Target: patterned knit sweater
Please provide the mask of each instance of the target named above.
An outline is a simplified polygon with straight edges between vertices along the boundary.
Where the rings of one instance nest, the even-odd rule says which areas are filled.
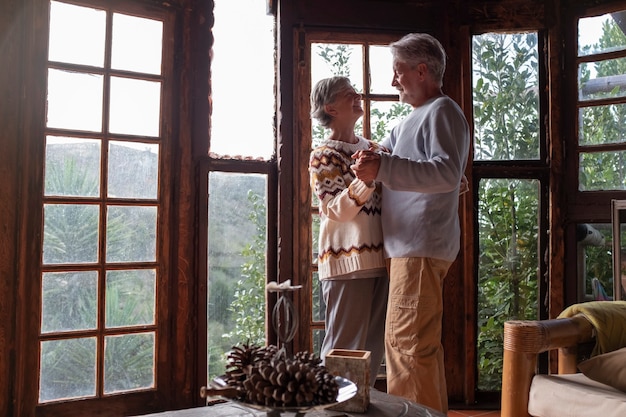
[[[311,186],[320,201],[320,220],[318,266],[319,279],[343,279],[376,277],[384,274],[385,266],[381,222],[381,185],[377,185],[369,187],[362,181],[356,178],[349,166],[355,162],[350,156],[359,149],[366,149],[370,147],[371,142],[359,136],[357,144],[350,144],[342,141],[326,140],[310,154],[309,167]]]

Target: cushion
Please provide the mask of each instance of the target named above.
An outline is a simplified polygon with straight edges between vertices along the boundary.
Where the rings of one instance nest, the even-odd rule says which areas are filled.
[[[626,393],[626,347],[607,353],[594,356],[587,360],[581,362],[578,367],[583,374],[592,379],[615,388]]]
[[[626,394],[609,386],[590,379],[581,373],[564,375],[535,375],[532,381],[529,398],[528,411],[531,416],[540,417],[626,417]]]

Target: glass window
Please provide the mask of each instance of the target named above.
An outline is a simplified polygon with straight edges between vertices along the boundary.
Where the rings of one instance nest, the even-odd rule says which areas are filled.
[[[618,29],[624,25],[626,15],[626,11],[620,11],[596,16],[580,18],[578,24],[578,56],[597,54],[626,49],[626,40],[623,29]]]
[[[105,58],[106,12],[102,10],[77,6],[55,1],[51,1],[50,6],[50,16],[49,39],[48,60],[53,61],[103,67]]]
[[[537,170],[537,163],[545,147],[541,140],[539,68],[538,33],[486,33],[472,38],[474,135],[474,152],[473,174],[478,180],[476,221],[478,234],[477,319],[477,391],[496,392],[501,389],[502,365],[502,334],[505,321],[515,319],[538,319],[540,306],[539,279],[542,264],[537,255],[546,249],[540,247],[540,235],[546,233],[540,208],[547,205],[541,192],[543,188],[541,170]]]
[[[103,75],[91,73],[80,73],[69,70],[49,68],[48,73],[47,122],[47,128],[79,130],[94,132],[102,132],[102,127]]]
[[[610,223],[581,223],[576,225],[576,246],[578,263],[577,268],[577,274],[579,278],[578,295],[578,300],[583,301],[604,301],[613,298],[612,244],[612,228]]]
[[[578,134],[578,190],[583,191],[597,191],[626,190],[626,132],[623,127],[626,116],[626,37],[624,25],[626,10],[597,16],[578,18],[578,104],[577,130]]]
[[[538,315],[539,294],[538,289],[538,228],[540,189],[538,180],[502,179],[486,179],[480,181],[478,199],[479,208],[478,213],[479,252],[478,267],[478,389],[485,391],[497,391],[501,388],[502,354],[502,334],[505,320],[537,319]]]
[[[275,134],[274,130],[275,108],[274,80],[275,76],[274,47],[274,17],[266,13],[266,2],[255,0],[215,0],[215,22],[213,27],[214,39],[211,63],[211,129],[210,152],[214,155],[242,158],[248,157],[270,159],[274,153]]]
[[[364,137],[379,142],[388,136],[392,128],[411,111],[411,107],[400,102],[395,88],[391,86],[393,76],[392,63],[392,56],[387,42],[383,43],[346,41],[346,42],[310,42],[311,88],[321,79],[336,76],[345,76],[349,78],[357,92],[362,95],[364,115],[355,125],[356,133]],[[309,269],[311,302],[311,340],[313,352],[318,355],[324,335],[325,306],[317,272],[318,239],[320,223],[318,199],[312,192],[311,223],[311,243],[312,251],[311,264]],[[311,118],[311,149],[319,145],[328,136],[329,131],[321,126],[317,120]]]
[[[100,173],[99,166],[101,158],[101,141],[96,139],[76,138],[52,136],[47,136],[46,141],[45,181],[45,196],[54,196],[95,197],[100,196]]]
[[[266,3],[253,0],[232,1],[228,0],[216,0],[214,10],[215,22],[213,28],[214,39],[211,63],[211,124],[209,154],[206,173],[208,198],[207,226],[207,285],[208,293],[207,316],[207,381],[225,373],[226,365],[226,354],[234,346],[246,343],[253,345],[277,344],[277,340],[267,340],[266,327],[271,321],[267,321],[265,288],[268,281],[278,280],[275,262],[278,257],[276,247],[267,244],[276,238],[276,227],[268,229],[268,222],[274,222],[276,214],[268,211],[278,200],[277,189],[269,182],[275,165],[275,55],[274,18],[266,9]],[[250,31],[241,31],[244,26]]]
[[[101,397],[109,394],[154,388],[156,383],[157,284],[164,260],[160,255],[158,229],[163,214],[160,187],[165,185],[160,170],[160,150],[167,139],[160,136],[164,116],[160,113],[164,83],[161,68],[163,22],[158,19],[125,15],[109,9],[103,10],[51,1],[47,102],[45,175],[41,288],[40,365],[39,402],[45,402],[87,397]],[[109,18],[114,23],[107,28]]]
[[[537,160],[540,157],[538,67],[537,33],[521,33],[513,34],[489,33],[473,37],[473,110],[475,123],[474,130],[474,160]]]
[[[111,67],[115,69],[154,74],[161,74],[161,60],[162,58],[161,47],[163,35],[163,23],[159,21],[121,14],[116,12],[113,17]],[[141,50],[141,54],[136,52]]]
[[[226,368],[226,353],[235,345],[246,343],[260,345],[265,345],[265,305],[266,265],[267,217],[266,213],[267,199],[267,176],[262,174],[250,174],[213,171],[209,173],[208,252],[208,304],[207,308],[208,380],[223,374]]]

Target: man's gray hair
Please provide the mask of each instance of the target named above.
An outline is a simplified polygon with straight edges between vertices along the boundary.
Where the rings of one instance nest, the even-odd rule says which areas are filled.
[[[408,64],[413,68],[420,63],[425,63],[429,71],[435,79],[441,83],[443,82],[443,77],[446,67],[446,53],[443,47],[439,41],[431,35],[424,33],[412,33],[406,35],[399,40],[390,44],[392,55],[394,60]]]

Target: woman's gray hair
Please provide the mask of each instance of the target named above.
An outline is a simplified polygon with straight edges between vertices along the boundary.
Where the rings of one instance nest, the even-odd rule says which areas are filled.
[[[392,55],[394,60],[405,63],[414,68],[420,63],[425,63],[429,71],[438,82],[442,85],[444,73],[446,68],[446,54],[444,48],[438,40],[429,34],[423,33],[412,33],[406,35],[399,40],[390,44]]]
[[[322,126],[328,128],[333,119],[325,110],[325,105],[334,102],[338,94],[351,86],[349,78],[342,76],[336,76],[323,79],[317,82],[311,93],[311,117],[317,119]]]

